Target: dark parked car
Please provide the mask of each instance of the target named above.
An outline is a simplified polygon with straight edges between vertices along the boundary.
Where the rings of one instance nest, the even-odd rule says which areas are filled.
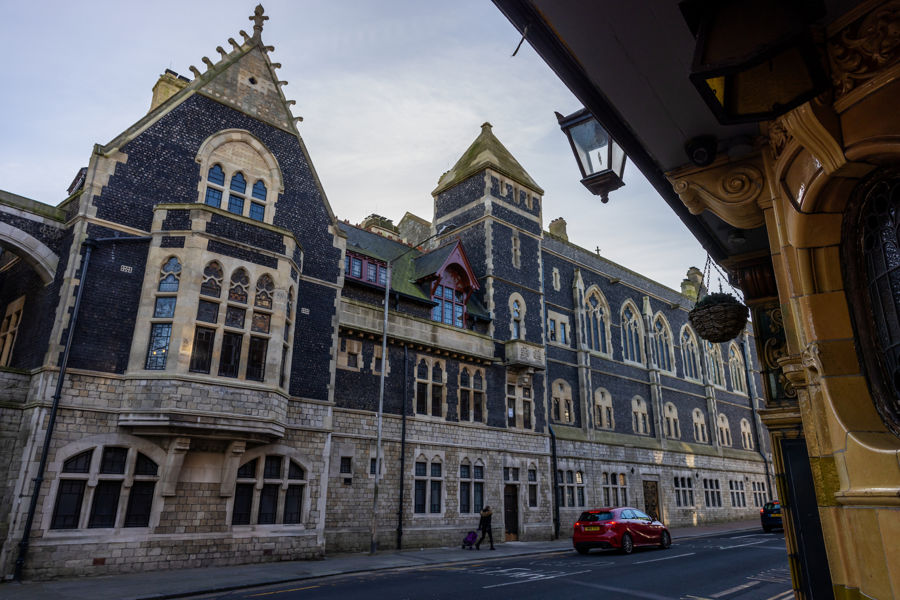
[[[574,526],[573,539],[573,547],[581,554],[586,554],[593,548],[615,548],[626,554],[631,553],[636,546],[657,546],[664,549],[671,545],[671,537],[667,528],[661,523],[640,510],[628,507],[594,509],[583,512]]]
[[[767,502],[761,510],[760,508],[760,515],[762,527],[765,532],[769,532],[774,528],[783,528],[781,506],[779,501]]]

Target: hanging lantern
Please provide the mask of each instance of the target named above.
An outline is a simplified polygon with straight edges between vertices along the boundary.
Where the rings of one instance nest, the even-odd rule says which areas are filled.
[[[583,177],[581,182],[592,194],[600,196],[603,203],[608,202],[608,193],[624,186],[623,175],[626,159],[625,151],[611,137],[589,111],[583,109],[566,117],[557,112],[555,113],[561,128],[568,138]]]
[[[829,84],[820,53],[813,39],[809,25],[825,13],[822,0],[686,0],[679,7],[696,39],[696,43],[690,79],[721,124],[729,124],[770,120],[815,97],[827,89]]]

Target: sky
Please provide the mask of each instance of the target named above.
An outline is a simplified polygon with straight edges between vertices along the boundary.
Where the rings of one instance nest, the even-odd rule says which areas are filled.
[[[479,133],[484,121],[543,190],[543,228],[558,216],[567,220],[569,241],[592,250],[599,247],[602,256],[677,290],[689,266],[704,267],[705,252],[631,162],[626,166],[625,187],[613,192],[605,205],[583,187],[574,157],[553,113],[570,114],[582,107],[526,42],[512,58],[521,36],[490,0],[320,0],[267,0],[263,42],[276,48],[270,58],[284,66],[278,71],[286,98],[295,100],[294,114],[305,119],[298,126],[335,215],[356,224],[373,212],[397,221],[408,211],[430,220],[433,212],[431,193],[442,173],[450,169]],[[0,97],[0,189],[52,205],[60,204],[79,167],[87,166],[94,143],[105,144],[147,112],[154,83],[166,68],[191,77],[190,64],[205,72],[202,56],[218,61],[217,45],[230,51],[229,36],[241,41],[240,29],[253,33],[250,17],[256,2],[231,0],[132,0],[28,1],[0,0],[0,37],[5,43],[4,63],[5,81]]]

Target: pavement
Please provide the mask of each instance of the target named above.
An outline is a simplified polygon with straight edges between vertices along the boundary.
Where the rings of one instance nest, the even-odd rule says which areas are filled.
[[[516,556],[573,551],[570,537],[551,541],[497,543],[495,552],[488,550],[485,544],[480,551],[463,550],[458,546],[451,547],[378,551],[375,555],[360,553],[327,555],[323,560],[289,561],[232,566],[153,571],[127,574],[41,581],[8,582],[0,584],[0,600],[139,600],[160,600],[201,594],[223,592],[266,585],[281,584],[332,576],[404,568],[414,568],[463,562],[501,559]],[[700,537],[760,529],[759,519],[744,520],[691,527],[669,528],[674,542]]]

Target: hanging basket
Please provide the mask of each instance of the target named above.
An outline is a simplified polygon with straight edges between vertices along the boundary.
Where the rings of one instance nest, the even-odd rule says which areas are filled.
[[[700,337],[712,343],[719,343],[728,341],[738,336],[746,325],[748,319],[749,311],[747,307],[730,294],[724,293],[714,293],[703,297],[689,313],[689,321]]]

